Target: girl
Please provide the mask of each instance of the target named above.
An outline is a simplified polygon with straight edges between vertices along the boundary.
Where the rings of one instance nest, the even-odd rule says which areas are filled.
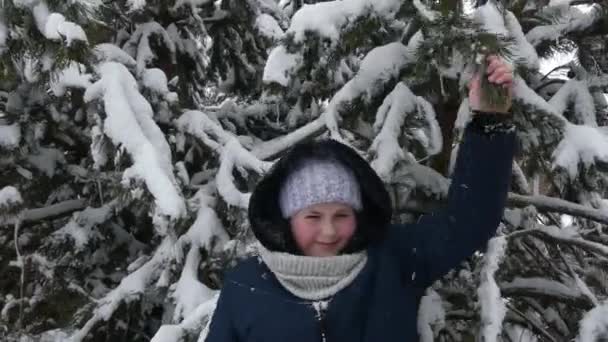
[[[485,244],[494,233],[500,221],[508,192],[514,147],[514,134],[508,123],[510,103],[501,108],[484,107],[479,100],[479,76],[470,83],[469,98],[474,115],[464,134],[448,195],[448,205],[444,211],[421,217],[416,224],[402,225],[391,224],[391,202],[382,182],[367,162],[349,147],[330,140],[301,143],[279,160],[255,188],[249,205],[249,218],[253,232],[260,243],[259,256],[244,261],[226,275],[206,342],[262,342],[417,341],[417,315],[419,302],[427,287]],[[511,89],[512,75],[510,70],[498,57],[490,57],[487,72],[489,81]]]

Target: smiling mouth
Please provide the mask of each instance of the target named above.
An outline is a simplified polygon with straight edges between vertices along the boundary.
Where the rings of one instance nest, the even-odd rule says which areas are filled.
[[[338,241],[334,241],[336,242],[316,242],[320,245],[327,246],[333,246],[338,244]]]

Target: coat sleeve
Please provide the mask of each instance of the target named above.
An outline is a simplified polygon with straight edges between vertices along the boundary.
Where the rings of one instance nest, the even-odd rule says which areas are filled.
[[[229,286],[224,286],[220,293],[217,304],[210,322],[209,331],[205,340],[205,342],[238,342],[238,340],[234,323],[234,318],[232,314],[232,309],[230,305],[230,295]]]
[[[405,260],[401,260],[405,274],[422,287],[427,287],[459,264],[478,249],[484,246],[494,234],[502,216],[508,192],[515,146],[515,133],[502,131],[488,134],[470,125],[465,129],[464,140],[460,146],[452,179],[448,194],[447,208],[421,217],[417,223],[409,225],[395,225],[391,231],[393,243],[397,243],[398,256]]]

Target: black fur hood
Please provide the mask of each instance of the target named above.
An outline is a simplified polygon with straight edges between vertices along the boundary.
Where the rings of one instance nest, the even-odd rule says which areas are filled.
[[[254,235],[268,250],[300,254],[291,233],[288,220],[282,217],[278,201],[280,188],[288,174],[298,166],[303,160],[312,159],[335,160],[352,170],[355,175],[360,187],[362,199],[363,209],[357,213],[357,228],[351,241],[342,253],[352,253],[365,249],[373,242],[383,238],[390,222],[392,214],[391,201],[382,181],[371,167],[367,161],[351,148],[334,140],[325,139],[300,143],[291,148],[283,157],[279,159],[255,187],[250,200],[248,213],[249,219]]]

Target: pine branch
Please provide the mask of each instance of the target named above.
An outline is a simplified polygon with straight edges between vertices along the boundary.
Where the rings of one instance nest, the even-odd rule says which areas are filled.
[[[28,226],[44,220],[52,220],[69,215],[74,212],[86,208],[85,199],[74,199],[72,200],[68,200],[48,206],[39,208],[25,210],[22,215],[21,222],[22,226]],[[14,224],[14,222],[4,222],[7,224]]]
[[[546,211],[562,213],[585,218],[601,223],[608,224],[608,214],[596,209],[590,208],[582,205],[557,198],[540,195],[532,196],[526,196],[513,193],[509,193],[507,202],[509,207],[525,207],[529,205],[534,205],[537,209]]]

